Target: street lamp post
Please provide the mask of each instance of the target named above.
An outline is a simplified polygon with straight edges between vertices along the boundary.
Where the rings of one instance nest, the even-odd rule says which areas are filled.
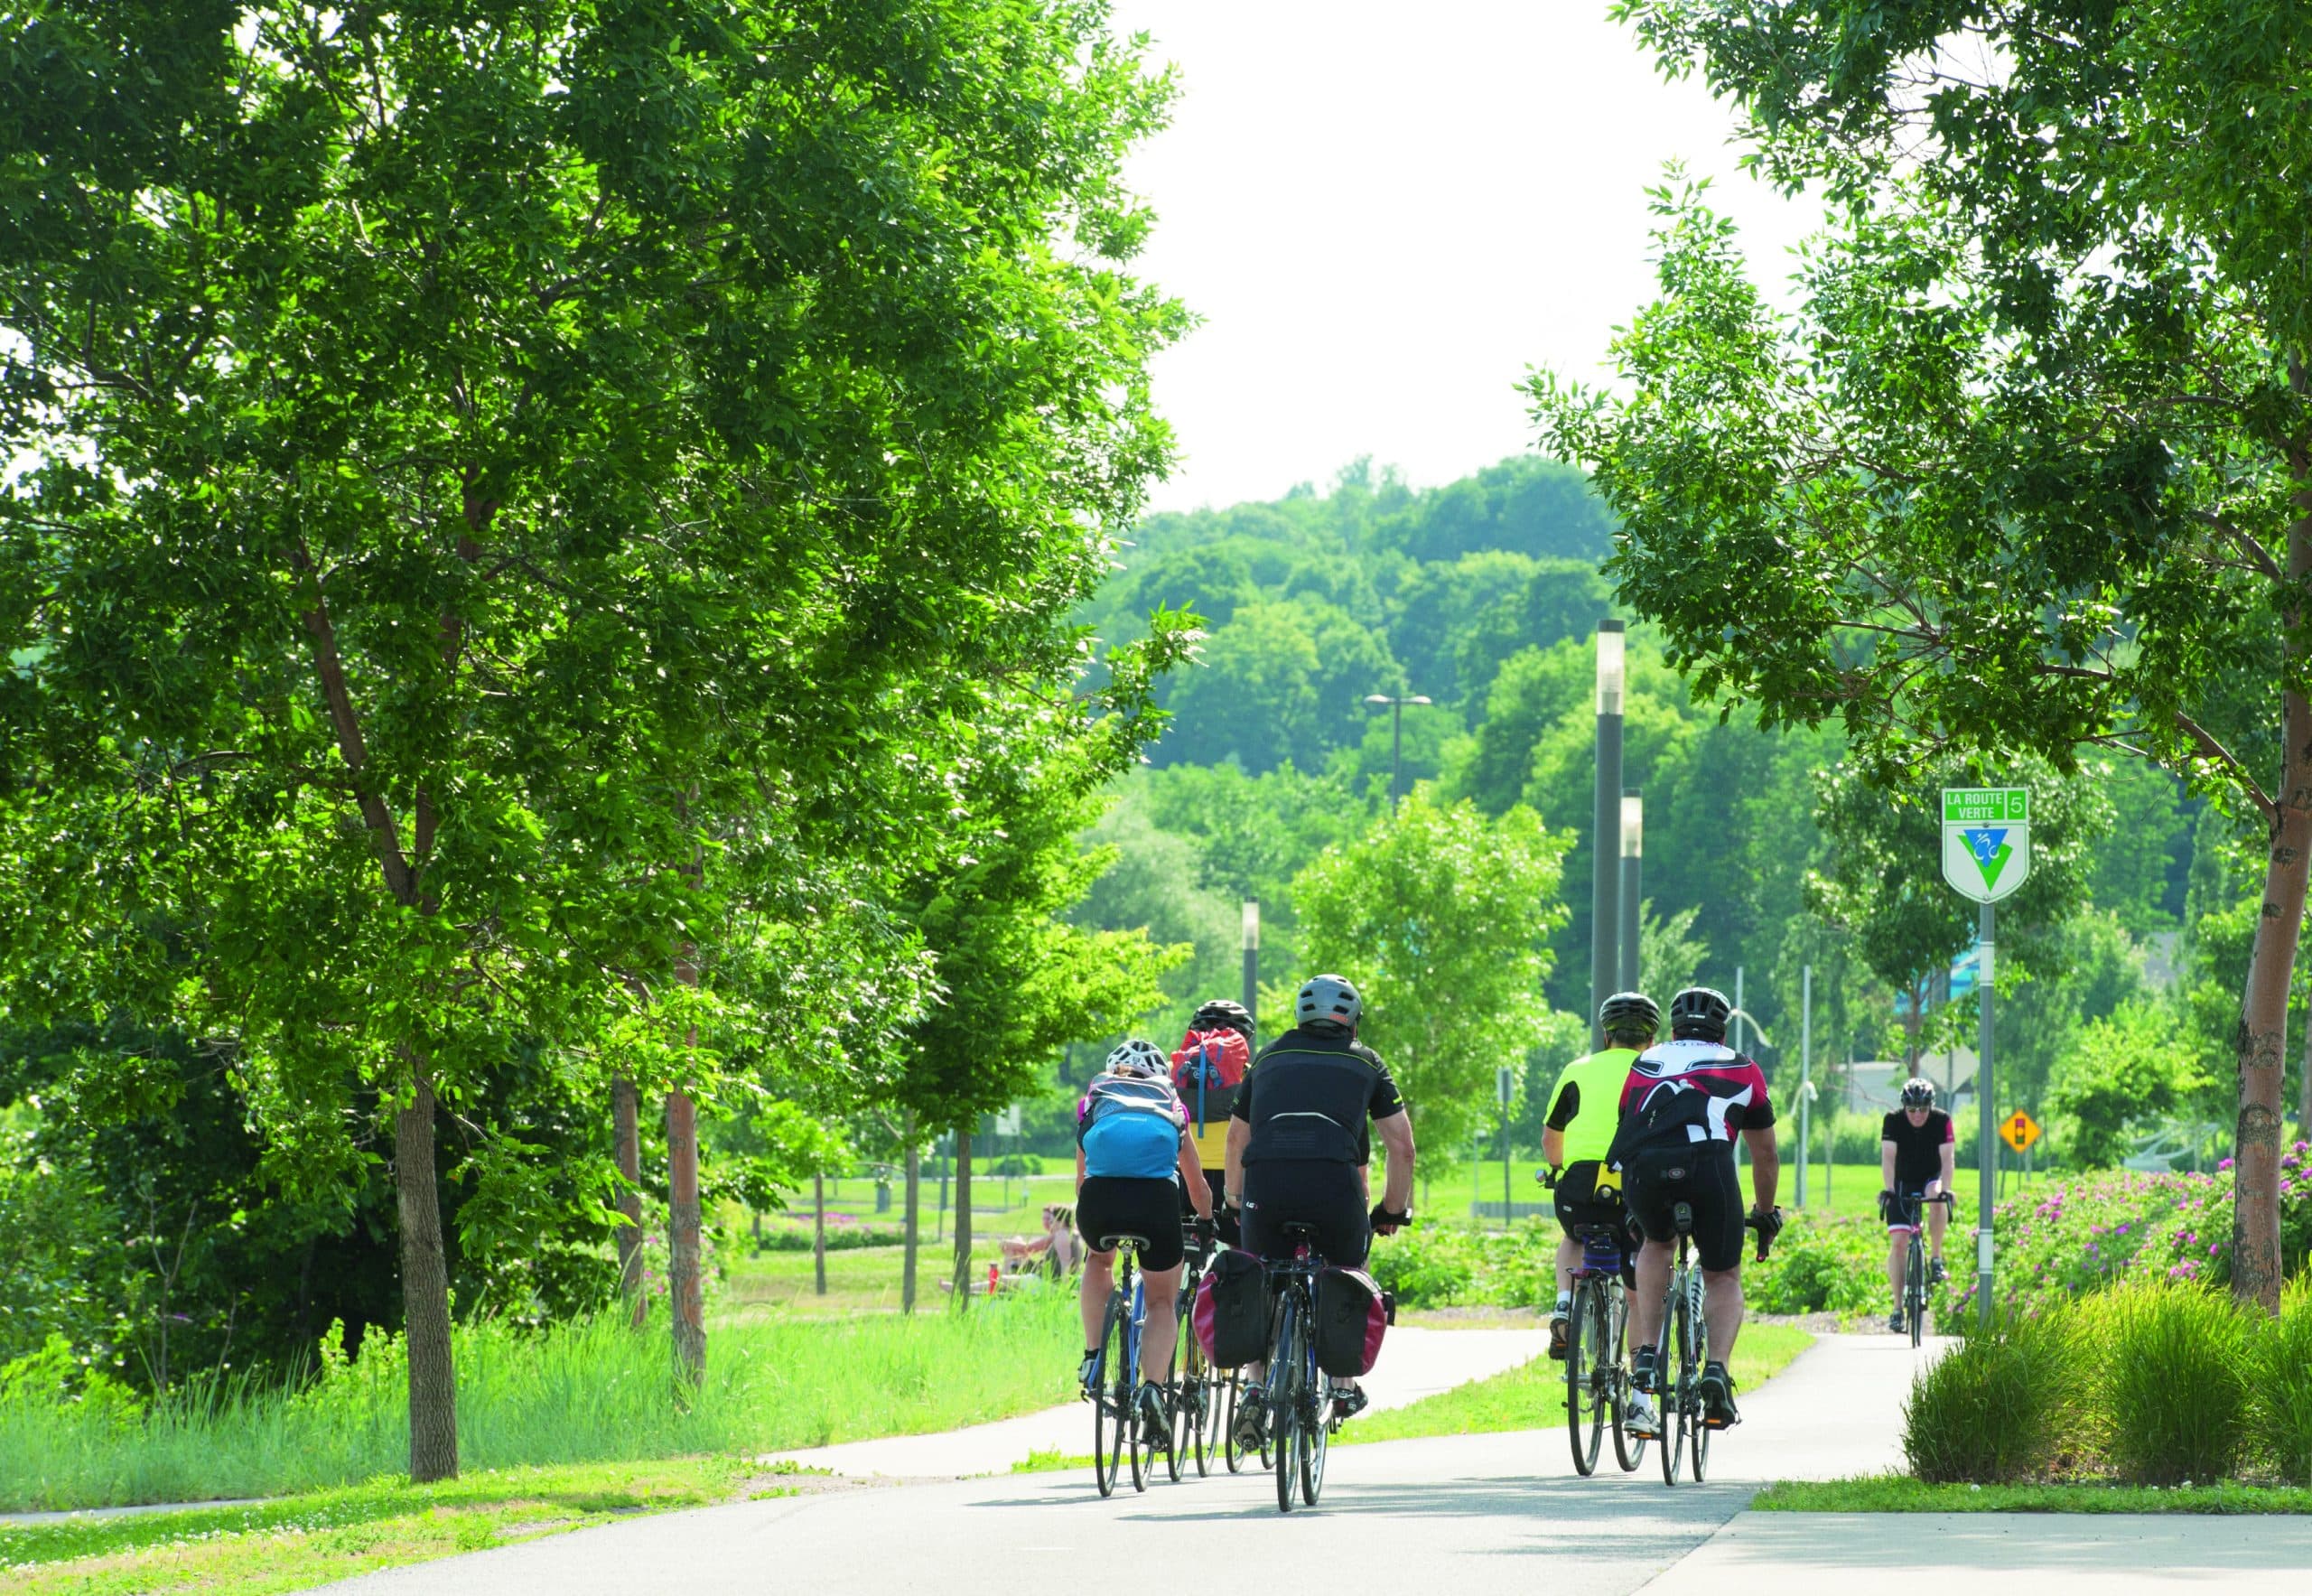
[[[1393,817],[1396,814],[1399,799],[1402,742],[1402,708],[1407,705],[1430,705],[1434,701],[1424,695],[1368,695],[1363,702],[1369,706],[1389,705],[1393,712],[1391,808]]]
[[[1620,932],[1619,985],[1625,991],[1639,991],[1642,984],[1640,939],[1641,916],[1643,805],[1639,789],[1625,789],[1620,807]]]
[[[1255,1037],[1258,1032],[1257,1014],[1260,918],[1258,899],[1247,899],[1243,901],[1243,1006],[1253,1018]]]
[[[1596,779],[1593,833],[1592,964],[1590,1015],[1593,1050],[1603,1048],[1605,1040],[1598,1013],[1615,987],[1618,953],[1618,868],[1622,787],[1625,650],[1624,622],[1609,619],[1599,621],[1596,636]]]

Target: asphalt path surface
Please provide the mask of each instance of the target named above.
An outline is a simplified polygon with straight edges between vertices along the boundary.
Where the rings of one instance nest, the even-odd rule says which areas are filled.
[[[1898,1337],[1824,1337],[1780,1377],[1742,1398],[1744,1423],[1715,1440],[1709,1484],[1664,1487],[1652,1452],[1637,1474],[1619,1475],[1607,1447],[1599,1478],[1575,1478],[1563,1429],[1334,1447],[1319,1507],[1279,1515],[1271,1477],[1254,1472],[1160,1485],[1100,1500],[1086,1470],[902,1485],[847,1484],[789,1497],[649,1517],[467,1556],[382,1572],[330,1588],[340,1591],[559,1596],[667,1590],[690,1596],[807,1591],[864,1596],[936,1591],[946,1596],[1076,1596],[1104,1571],[1192,1569],[1250,1591],[1303,1588],[1324,1568],[1366,1589],[1439,1590],[1455,1596],[1527,1596],[1541,1584],[1602,1593],[1635,1591],[1703,1545],[1745,1509],[1757,1485],[1776,1479],[1832,1478],[1895,1465],[1901,1400],[1919,1356]]]

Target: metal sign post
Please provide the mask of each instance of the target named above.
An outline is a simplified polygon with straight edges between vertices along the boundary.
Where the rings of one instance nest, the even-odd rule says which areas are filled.
[[[1990,1326],[1993,1289],[1998,1118],[1994,1105],[1993,1046],[1993,994],[1995,973],[1995,902],[2019,888],[2030,873],[2029,798],[2026,789],[1943,789],[1943,866],[1945,882],[1962,895],[1980,903],[1978,981],[1981,1003],[1978,1072],[1975,1083],[1979,1103],[1978,1322],[1982,1329]]]
[[[1514,1092],[1513,1070],[1507,1066],[1498,1066],[1496,1072],[1497,1097],[1502,1118],[1502,1151],[1504,1171],[1504,1218],[1506,1225],[1512,1220],[1512,1155],[1509,1109]]]

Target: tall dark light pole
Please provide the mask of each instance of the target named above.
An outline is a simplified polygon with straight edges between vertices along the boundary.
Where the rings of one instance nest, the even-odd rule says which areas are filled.
[[[1620,924],[1619,988],[1635,992],[1642,986],[1640,942],[1643,810],[1640,789],[1624,789],[1620,811]]]
[[[1260,916],[1258,899],[1247,899],[1243,901],[1243,987],[1242,1003],[1248,1014],[1253,1016],[1255,1036],[1258,1031],[1257,1013]]]
[[[1393,711],[1393,738],[1392,779],[1390,792],[1392,815],[1395,815],[1399,802],[1402,733],[1402,708],[1407,705],[1430,705],[1433,701],[1423,695],[1369,695],[1363,701],[1369,706],[1389,705]]]
[[[1592,961],[1590,1015],[1593,1050],[1603,1048],[1605,1040],[1598,1017],[1604,1001],[1615,989],[1619,945],[1617,940],[1625,670],[1625,629],[1622,621],[1600,620],[1596,635],[1596,780],[1593,829]]]

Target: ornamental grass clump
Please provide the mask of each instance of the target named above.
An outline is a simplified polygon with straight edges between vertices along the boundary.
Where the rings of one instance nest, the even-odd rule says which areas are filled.
[[[2079,1398],[2087,1386],[2087,1345],[2075,1315],[2009,1315],[1989,1333],[1975,1335],[1929,1367],[1916,1381],[1904,1409],[1904,1448],[1910,1470],[1922,1481],[2005,1483],[2042,1477],[2082,1442]]]
[[[2265,1466],[2290,1485],[2312,1485],[2312,1275],[2299,1275],[2284,1292],[2281,1314],[2252,1338],[2249,1356],[2254,1433],[2263,1453]]]
[[[2235,1477],[2251,1451],[2251,1348],[2270,1338],[2226,1293],[2197,1283],[2152,1279],[2114,1290],[2100,1306],[2102,1355],[2096,1378],[2097,1405],[2107,1423],[2106,1449],[2113,1470],[2124,1482],[2165,1485],[2185,1480],[2210,1482]]]

